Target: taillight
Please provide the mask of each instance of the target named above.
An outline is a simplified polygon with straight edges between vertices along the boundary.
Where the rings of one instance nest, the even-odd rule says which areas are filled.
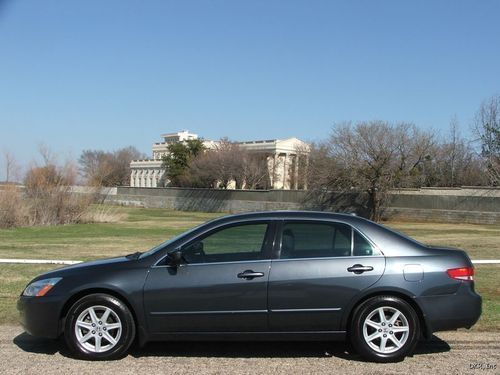
[[[472,267],[465,267],[461,268],[447,269],[447,273],[449,277],[454,279],[461,280],[473,281],[474,272],[474,268]]]

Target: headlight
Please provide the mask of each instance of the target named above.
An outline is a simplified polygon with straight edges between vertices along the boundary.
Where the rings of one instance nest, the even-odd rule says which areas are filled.
[[[53,286],[59,282],[62,278],[58,277],[54,278],[39,280],[34,282],[28,285],[23,292],[23,296],[33,296],[40,297],[45,295]]]

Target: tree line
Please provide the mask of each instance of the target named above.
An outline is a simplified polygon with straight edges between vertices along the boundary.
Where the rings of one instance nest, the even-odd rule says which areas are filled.
[[[378,120],[354,123],[344,122],[335,124],[327,138],[322,141],[310,144],[307,164],[300,166],[302,185],[308,185],[308,206],[319,209],[350,210],[354,207],[363,214],[375,220],[379,219],[390,189],[405,188],[471,186],[500,186],[500,94],[483,101],[476,114],[472,125],[474,139],[467,139],[460,134],[457,120],[452,118],[447,135],[439,137],[431,131],[421,130],[413,124],[404,122],[394,123]],[[164,185],[182,187],[266,189],[272,188],[272,165],[263,154],[249,152],[227,138],[223,138],[207,149],[202,139],[168,144],[168,154],[161,159],[165,173]],[[92,186],[127,186],[130,181],[130,161],[147,157],[134,147],[130,146],[112,152],[97,150],[84,150],[78,161],[81,183]],[[39,197],[42,193],[40,186],[57,186],[58,192],[64,184],[76,184],[78,180],[73,168],[58,168],[47,151],[41,150],[45,165],[30,167],[24,178],[29,194]],[[3,153],[8,178],[13,175],[17,164],[10,153]]]
[[[307,167],[301,165],[302,177],[308,187],[307,204],[310,208],[355,211],[378,221],[391,189],[430,187],[487,186],[500,186],[500,96],[494,96],[482,103],[474,119],[473,128],[474,139],[467,139],[460,134],[458,121],[454,117],[450,122],[448,133],[440,137],[433,132],[420,129],[413,124],[404,122],[394,123],[378,120],[354,123],[345,122],[334,124],[328,139],[310,144]],[[232,181],[234,188],[270,188],[272,170],[264,155],[250,153],[227,139],[223,139],[207,151],[200,139],[168,145],[168,153],[162,160],[169,186],[227,188]]]
[[[359,211],[373,220],[379,220],[390,189],[430,187],[481,186],[500,186],[500,96],[495,96],[482,103],[475,117],[473,127],[476,139],[469,140],[459,135],[457,119],[452,119],[448,135],[440,139],[430,131],[424,131],[409,123],[391,123],[384,121],[372,121],[355,123],[345,122],[334,126],[328,139],[312,145],[308,173],[309,189],[309,204],[318,209],[351,210]],[[478,153],[474,147],[477,143],[481,145]]]
[[[302,168],[302,178],[314,193],[323,191],[364,191],[370,196],[371,206],[377,207],[386,189],[399,188],[474,186],[498,186],[500,182],[500,94],[483,102],[476,114],[472,128],[475,139],[467,139],[460,134],[458,121],[454,117],[450,122],[447,134],[438,136],[433,132],[420,129],[412,123],[393,123],[378,120],[355,123],[348,122],[336,123],[325,140],[310,144],[308,169]],[[227,188],[266,189],[270,188],[272,170],[265,155],[244,150],[238,144],[224,137],[207,149],[202,139],[169,144],[166,156],[162,158],[165,175],[164,185],[168,186],[183,187]],[[80,171],[87,184],[94,186],[127,186],[130,180],[130,161],[147,157],[132,146],[112,152],[97,150],[84,150],[79,159]]]

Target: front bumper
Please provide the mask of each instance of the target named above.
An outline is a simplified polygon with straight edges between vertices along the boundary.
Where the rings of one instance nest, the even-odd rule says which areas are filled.
[[[482,301],[481,296],[476,293],[470,283],[463,281],[456,293],[444,295],[428,296],[418,298],[418,302],[424,312],[427,328],[427,333],[431,333],[439,331],[454,330],[460,328],[470,328],[479,320],[482,310]]]
[[[60,314],[63,304],[62,298],[55,296],[33,297],[20,296],[17,302],[17,308],[20,314],[20,322],[27,333],[33,336],[49,338],[57,338],[61,332],[60,327]]]

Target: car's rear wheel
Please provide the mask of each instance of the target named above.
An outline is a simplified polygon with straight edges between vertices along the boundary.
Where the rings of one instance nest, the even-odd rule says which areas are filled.
[[[353,317],[350,332],[352,344],[361,355],[367,359],[378,362],[394,362],[402,359],[407,355],[411,354],[419,338],[420,329],[418,316],[412,306],[405,301],[399,298],[391,296],[377,296],[362,303],[356,310]]]
[[[125,354],[135,338],[135,326],[132,314],[126,305],[115,297],[105,294],[90,294],[80,299],[70,308],[66,318],[65,331],[65,338],[68,346],[75,355],[80,358],[94,360],[106,360],[119,358]]]

